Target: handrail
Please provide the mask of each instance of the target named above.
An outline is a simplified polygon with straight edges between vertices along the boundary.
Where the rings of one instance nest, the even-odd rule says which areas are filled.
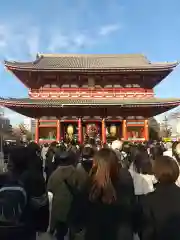
[[[68,93],[75,92],[80,93],[84,92],[88,93],[92,93],[103,92],[101,93],[108,92],[114,93],[121,92],[132,92],[153,93],[153,91],[152,89],[136,88],[103,88],[99,89],[81,88],[45,88],[43,89],[30,89],[29,92],[32,93],[44,93],[55,92],[53,93],[68,92]]]

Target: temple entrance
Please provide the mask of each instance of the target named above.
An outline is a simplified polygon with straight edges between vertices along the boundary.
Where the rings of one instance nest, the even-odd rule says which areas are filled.
[[[85,143],[89,142],[89,139],[91,139],[93,145],[94,144],[93,141],[95,142],[97,141],[101,141],[102,130],[101,127],[101,122],[97,121],[99,122],[93,122],[93,121],[91,122],[87,121],[82,123],[82,127],[83,139]]]
[[[63,139],[67,142],[77,139],[76,140],[78,139],[78,126],[77,122],[63,122],[63,124],[61,126],[61,131],[62,135],[61,135]]]
[[[37,122],[36,131],[36,142],[40,141],[43,142],[50,142],[55,141],[59,142],[62,139],[67,142],[71,142],[73,140],[78,140],[80,144],[85,143],[90,143],[89,139],[91,139],[91,144],[106,143],[108,143],[118,139],[121,140],[121,139],[129,141],[143,141],[148,139],[148,127],[147,120],[109,120],[111,119],[105,120],[106,119],[99,120],[95,119],[89,120],[83,120],[79,118],[78,120],[66,119],[68,120],[46,120],[42,119]]]
[[[106,136],[107,142],[111,142],[115,140],[123,138],[122,137],[122,122],[118,121],[112,122],[108,121],[110,122],[106,122]]]

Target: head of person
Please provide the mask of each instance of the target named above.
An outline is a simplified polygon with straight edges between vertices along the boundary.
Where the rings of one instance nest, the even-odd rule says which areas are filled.
[[[40,153],[40,148],[38,144],[34,142],[30,142],[27,146],[28,153],[31,155],[39,155]]]
[[[131,143],[129,143],[125,142],[124,144],[123,142],[122,150],[127,153],[130,153],[131,145]]]
[[[89,173],[91,171],[93,164],[93,157],[95,152],[94,148],[90,145],[85,146],[82,150],[82,159],[81,164],[86,172]]]
[[[159,183],[166,184],[171,184],[175,183],[179,176],[179,167],[176,161],[172,158],[168,156],[159,156],[153,163],[153,172],[155,176]]]
[[[59,149],[57,149],[57,150],[54,157],[55,166],[57,167],[60,166],[66,166],[75,165],[77,160],[77,158],[74,152],[72,151],[62,151]]]
[[[58,150],[62,151],[62,152],[66,151],[66,147],[64,143],[65,142],[61,142],[58,147]]]
[[[109,204],[114,203],[112,202],[116,201],[117,197],[116,191],[114,187],[114,183],[118,180],[119,174],[119,168],[118,159],[116,153],[111,149],[105,148],[101,149],[95,153],[93,160],[93,166],[91,174],[91,179],[92,183],[90,192],[89,197],[91,201],[95,201],[100,198],[101,198],[102,202]]]
[[[152,171],[152,166],[151,161],[149,157],[147,152],[145,151],[139,151],[137,148],[136,156],[135,154],[133,160],[132,158],[133,164],[133,168],[135,172],[143,174],[147,174],[151,175],[153,174]]]
[[[28,164],[29,169],[40,170],[41,172],[42,168],[41,151],[41,150],[40,146],[36,143],[34,142],[32,142],[28,144],[26,148],[26,152]]]
[[[150,154],[153,160],[154,160],[159,157],[162,156],[163,156],[163,150],[161,146],[160,145],[156,145],[150,148]]]
[[[92,146],[90,145],[88,145],[84,147],[82,151],[82,159],[85,160],[89,160],[93,158],[94,154],[94,150]]]
[[[26,148],[23,146],[15,146],[13,147],[12,147],[10,152],[8,165],[8,169],[13,172],[18,174],[22,174],[27,168],[28,167],[27,152]]]
[[[44,146],[46,148],[50,147],[49,146],[48,143],[45,143]]]
[[[137,147],[139,150],[139,151],[143,152],[147,152],[147,150],[146,145],[145,145],[141,143],[137,145]]]

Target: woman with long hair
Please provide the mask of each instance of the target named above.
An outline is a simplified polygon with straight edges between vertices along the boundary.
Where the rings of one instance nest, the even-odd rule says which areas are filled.
[[[134,187],[136,196],[142,196],[150,192],[154,191],[154,185],[157,182],[154,175],[152,171],[152,166],[150,157],[148,155],[147,151],[145,151],[142,149],[135,148],[131,157],[132,163],[129,170],[133,179]]]
[[[133,225],[132,221],[133,217],[134,197],[134,191],[132,179],[127,169],[124,169],[119,165],[118,160],[116,153],[112,150],[107,148],[103,148],[96,153],[93,160],[93,166],[90,175],[90,184],[88,193],[89,203],[87,218],[87,222],[85,239],[88,240],[107,240],[112,239],[110,240],[124,239],[131,240],[133,236]]]

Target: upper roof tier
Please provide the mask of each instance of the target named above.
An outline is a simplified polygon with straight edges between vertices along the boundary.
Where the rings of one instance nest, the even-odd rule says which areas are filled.
[[[38,70],[39,71],[60,71],[64,72],[69,71],[73,72],[81,71],[86,72],[84,71],[93,72],[104,72],[113,71],[117,72],[122,71],[162,71],[171,70],[178,65],[178,62],[171,62],[151,63],[144,55],[140,54],[37,54],[36,60],[32,62],[25,62],[5,61],[5,66],[13,69],[30,71],[30,70],[34,71]]]

